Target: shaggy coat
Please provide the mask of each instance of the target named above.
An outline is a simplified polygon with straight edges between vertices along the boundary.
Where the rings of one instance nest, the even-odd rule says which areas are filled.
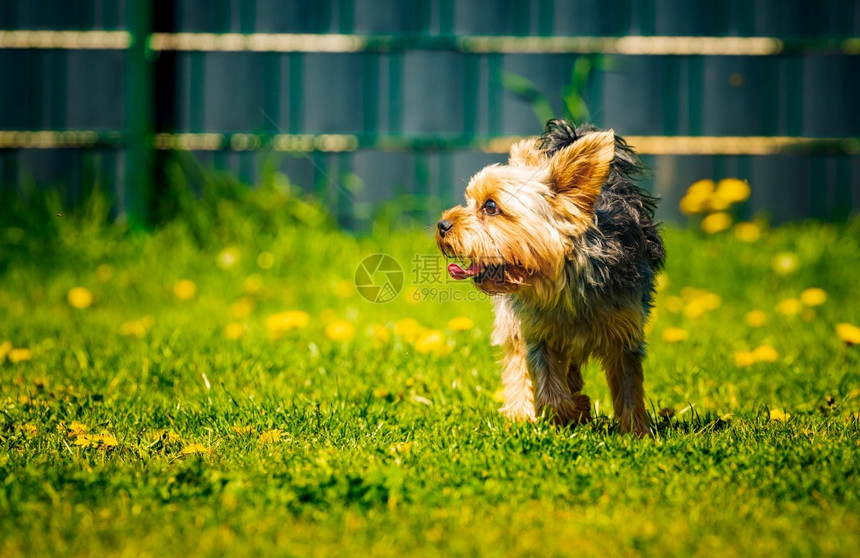
[[[448,270],[455,279],[471,278],[479,289],[495,295],[495,323],[493,342],[505,348],[503,379],[505,403],[500,411],[514,419],[532,420],[544,413],[560,424],[580,423],[590,419],[590,399],[583,393],[582,367],[591,356],[602,361],[622,432],[649,433],[643,390],[644,327],[651,305],[655,277],[665,260],[664,247],[653,218],[656,201],[634,183],[644,171],[640,160],[622,138],[588,125],[575,129],[564,120],[550,120],[542,137],[520,141],[511,148],[508,164],[485,167],[472,178],[466,190],[466,205],[446,210],[437,226],[437,243],[444,254],[470,262],[467,268],[452,262]]]

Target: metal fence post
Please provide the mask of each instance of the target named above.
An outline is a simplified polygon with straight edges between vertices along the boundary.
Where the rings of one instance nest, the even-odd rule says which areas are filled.
[[[148,38],[152,31],[152,11],[151,0],[133,0],[128,3],[128,30],[132,36],[132,42],[126,53],[125,76],[125,137],[126,143],[124,189],[125,210],[128,221],[132,228],[141,228],[146,225],[151,212],[153,189],[153,161],[150,142],[153,126],[153,114],[152,67],[148,58]]]

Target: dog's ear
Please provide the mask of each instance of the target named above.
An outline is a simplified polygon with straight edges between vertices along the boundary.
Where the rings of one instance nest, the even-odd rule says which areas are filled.
[[[539,142],[538,138],[531,138],[518,141],[511,146],[508,164],[511,166],[538,166],[542,164],[546,161],[546,157],[539,148]]]
[[[573,143],[558,151],[550,161],[550,173],[551,187],[557,194],[571,196],[573,202],[583,210],[590,210],[593,205],[609,175],[610,167],[615,155],[615,136],[613,130],[586,134]]]

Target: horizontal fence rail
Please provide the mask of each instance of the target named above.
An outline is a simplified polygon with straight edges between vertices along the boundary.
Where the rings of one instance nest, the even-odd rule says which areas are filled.
[[[499,4],[516,16],[515,30],[501,18],[490,17],[500,32],[477,32],[478,2],[421,1],[410,7],[415,21],[389,33],[357,28],[374,24],[355,2],[316,2],[297,9],[296,32],[258,31],[275,3],[238,2],[238,12],[212,7],[215,32],[192,29],[205,12],[184,1],[172,9],[146,2],[119,2],[100,17],[124,29],[0,29],[0,71],[15,87],[0,95],[6,107],[22,107],[0,115],[0,173],[5,187],[14,187],[27,172],[42,180],[74,180],[66,170],[97,167],[99,177],[113,177],[119,208],[142,217],[158,194],[158,167],[171,152],[192,152],[201,162],[233,171],[253,183],[265,158],[278,154],[308,154],[310,167],[301,161],[283,160],[282,171],[328,201],[342,223],[352,225],[369,218],[367,206],[395,195],[455,199],[464,179],[485,163],[502,160],[512,142],[540,131],[541,102],[555,115],[580,105],[579,117],[618,131],[655,168],[653,188],[669,202],[666,217],[687,184],[701,177],[739,175],[767,194],[752,200],[748,212],[773,208],[777,218],[844,216],[860,203],[860,114],[853,99],[860,81],[860,45],[853,3],[831,0],[820,8],[826,19],[796,25],[811,32],[782,35],[755,34],[774,24],[767,16],[787,6],[809,15],[802,2],[742,4],[710,14],[733,35],[660,34],[653,1],[635,2],[626,21],[617,12],[607,34],[559,35],[560,16],[573,14],[566,3],[512,1]],[[342,182],[370,185],[342,200]],[[26,3],[20,3],[5,20],[22,19]],[[798,203],[788,208],[783,200],[787,190]],[[427,219],[439,203],[427,201]],[[689,20],[671,17],[680,30]]]

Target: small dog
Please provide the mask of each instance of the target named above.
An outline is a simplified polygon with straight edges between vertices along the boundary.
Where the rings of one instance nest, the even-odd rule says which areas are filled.
[[[500,411],[515,420],[534,420],[545,412],[558,424],[579,424],[590,420],[590,399],[583,393],[582,367],[593,354],[603,363],[621,432],[650,435],[643,391],[644,328],[651,307],[655,276],[665,263],[664,247],[653,217],[657,200],[634,184],[645,168],[621,136],[586,125],[575,129],[566,120],[550,120],[542,137],[522,140],[512,146],[507,165],[490,165],[473,176],[466,189],[466,204],[446,210],[437,224],[436,242],[445,256],[459,259],[466,267],[451,262],[447,270],[454,279],[471,278],[479,289],[494,295],[495,317],[493,343],[505,348],[503,379],[505,402]]]

